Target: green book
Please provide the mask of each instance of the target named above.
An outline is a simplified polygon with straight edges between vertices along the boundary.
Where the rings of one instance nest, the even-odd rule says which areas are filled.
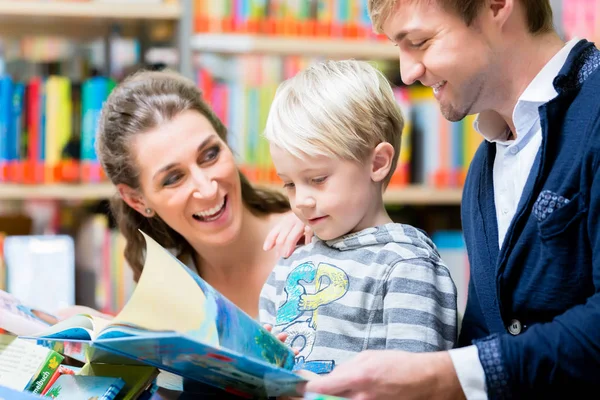
[[[36,376],[31,380],[26,388],[26,390],[36,394],[41,394],[47,385],[54,373],[60,365],[64,358],[61,354],[49,349],[49,351],[46,360],[41,365]]]

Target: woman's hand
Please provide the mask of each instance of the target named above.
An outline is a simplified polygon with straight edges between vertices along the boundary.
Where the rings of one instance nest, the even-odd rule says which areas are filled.
[[[306,226],[294,213],[290,212],[281,218],[277,225],[270,231],[265,240],[263,247],[266,252],[274,248],[276,249],[278,256],[286,258],[292,254],[298,244],[307,244],[311,242],[313,234],[313,230]]]

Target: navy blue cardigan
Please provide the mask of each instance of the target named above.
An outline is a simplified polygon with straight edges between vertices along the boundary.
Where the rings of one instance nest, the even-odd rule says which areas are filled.
[[[600,177],[598,170],[600,154],[600,53],[592,43],[583,40],[576,45],[553,83],[559,96],[539,108],[543,139],[518,207],[501,249],[498,248],[498,230],[495,211],[493,183],[495,144],[483,142],[471,164],[464,190],[461,214],[471,271],[467,306],[459,340],[461,346],[476,343],[486,376],[488,395],[492,398],[556,398],[570,396],[585,389],[598,389],[600,385]]]

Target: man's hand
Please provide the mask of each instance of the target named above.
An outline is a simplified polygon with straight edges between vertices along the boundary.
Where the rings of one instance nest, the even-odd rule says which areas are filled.
[[[412,353],[400,351],[387,350],[383,351],[364,351],[351,360],[339,365],[328,375],[311,379],[305,386],[304,391],[338,396],[354,399],[368,400],[383,399],[461,399],[465,398],[448,352],[422,353]]]
[[[283,216],[277,225],[270,231],[265,240],[263,246],[263,250],[268,251],[275,248],[279,256],[286,258],[292,254],[298,244],[307,244],[311,242],[313,234],[312,230],[307,226],[293,213],[290,212]]]

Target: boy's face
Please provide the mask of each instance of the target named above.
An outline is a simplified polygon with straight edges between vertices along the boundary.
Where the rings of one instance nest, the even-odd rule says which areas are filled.
[[[451,121],[458,121],[468,115],[494,107],[494,98],[498,92],[494,79],[498,74],[497,46],[502,41],[485,8],[469,27],[458,16],[441,8],[435,1],[399,0],[391,15],[384,23],[383,30],[387,37],[398,47],[402,79],[407,85],[419,81],[424,85],[432,87],[444,117]]]
[[[381,191],[380,186],[372,181],[370,165],[323,156],[298,158],[286,151],[275,145],[271,145],[270,149],[273,162],[278,174],[283,182],[293,211],[306,225],[311,227],[316,235],[323,240],[329,240],[372,226],[374,211],[381,200]]]

